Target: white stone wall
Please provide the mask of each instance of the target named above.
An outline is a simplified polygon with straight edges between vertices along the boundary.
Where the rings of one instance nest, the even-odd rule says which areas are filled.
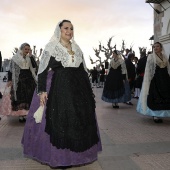
[[[170,55],[170,3],[166,1],[165,0],[162,4],[162,5],[166,10],[165,9],[164,14],[161,20],[162,20],[161,36],[160,34],[159,38],[159,41],[163,44],[165,51],[168,56]],[[163,11],[163,8],[162,9]]]

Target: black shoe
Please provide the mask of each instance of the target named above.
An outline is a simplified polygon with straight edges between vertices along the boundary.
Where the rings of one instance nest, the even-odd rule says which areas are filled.
[[[19,122],[22,123],[26,122],[26,118],[22,116],[23,117],[19,117]]]
[[[117,106],[112,106],[113,108],[117,108]]]
[[[50,166],[51,169],[59,169],[57,168],[62,169],[68,169],[73,167],[71,166],[65,166],[53,167]]]
[[[139,97],[138,97],[134,97],[132,98],[139,99]]]
[[[154,122],[157,123],[163,123],[163,120],[157,117],[153,117]]]
[[[126,102],[127,105],[134,105],[130,102]]]
[[[26,122],[26,118],[24,116],[23,121],[24,122]]]
[[[112,107],[115,108],[119,108],[119,106],[117,105],[112,104]]]
[[[24,122],[22,118],[19,118],[19,122],[22,123]]]

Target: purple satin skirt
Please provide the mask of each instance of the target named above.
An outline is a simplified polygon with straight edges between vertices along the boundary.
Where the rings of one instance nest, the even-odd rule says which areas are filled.
[[[45,126],[46,122],[45,115],[45,109],[43,115],[42,122],[37,124],[34,119],[33,116],[35,112],[39,107],[39,98],[36,93],[35,91],[34,93],[31,105],[27,118],[21,143],[22,143],[24,156],[34,159],[44,164],[46,164],[52,167],[81,165],[87,164],[97,160],[97,156],[100,151],[102,150],[101,141],[102,140],[99,140],[98,144],[95,145],[83,152],[78,152],[78,153],[70,151],[69,149],[58,149],[50,143],[50,137],[45,131]],[[53,73],[51,70],[48,74],[47,81],[47,92],[49,92],[50,87],[51,83],[51,80]],[[98,131],[99,139],[100,139],[99,130]]]

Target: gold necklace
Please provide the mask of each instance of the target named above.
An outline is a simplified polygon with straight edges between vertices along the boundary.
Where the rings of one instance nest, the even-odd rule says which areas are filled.
[[[69,54],[70,54],[72,58],[72,62],[74,62],[74,56],[75,52],[71,50],[67,50]]]
[[[72,49],[72,47],[70,51],[70,48],[69,50],[67,45],[72,44],[69,42],[66,44],[64,44],[64,43],[60,41],[61,45],[62,45],[66,48],[67,48],[67,52],[68,52],[70,56],[71,54],[72,60],[73,63],[74,61],[74,55],[75,53]]]

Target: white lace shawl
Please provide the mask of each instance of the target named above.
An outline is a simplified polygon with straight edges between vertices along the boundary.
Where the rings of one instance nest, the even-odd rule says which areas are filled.
[[[23,58],[22,53],[19,49],[18,51],[12,58],[10,64],[10,71],[12,74],[12,82],[14,93],[15,102],[17,99],[16,90],[17,92],[18,84],[17,86],[19,79],[20,69],[21,69],[23,64],[22,62]],[[26,59],[29,64],[29,68],[35,81],[36,82],[37,82],[36,80],[36,76],[35,71],[32,66],[31,61],[29,55],[28,56],[27,54]]]
[[[116,62],[114,59],[111,60],[110,65],[113,69],[117,69],[119,65],[120,66],[121,64],[121,68],[122,74],[126,74],[126,79],[127,77],[127,71],[125,62],[120,56]]]
[[[143,82],[141,91],[140,96],[140,100],[138,101],[141,101],[141,107],[143,111],[141,111],[145,114],[146,114],[147,106],[147,98],[148,94],[151,81],[152,80],[155,73],[156,65],[160,66],[160,63],[158,62],[162,62],[160,60],[155,53],[154,51],[152,55],[151,53],[147,58],[147,61],[145,69]],[[170,65],[168,59],[168,57],[166,56],[164,52],[162,52],[163,56],[163,62],[166,62],[166,65],[163,66],[166,67],[167,65],[167,69],[169,76],[170,74]]]
[[[61,23],[59,22],[56,27],[55,31],[48,44],[46,45],[41,58],[39,67],[38,72],[38,74],[42,73],[47,67],[51,56],[55,57],[56,62],[57,61],[61,61],[62,66],[65,67],[69,67],[69,60],[70,56],[68,52],[67,53],[67,49],[60,44],[60,37],[61,33],[59,25]],[[74,56],[76,59],[75,67],[79,67],[79,65],[83,62],[84,69],[87,71],[86,65],[83,56],[83,54],[80,48],[72,38],[71,47],[72,45],[72,49],[75,53]]]

